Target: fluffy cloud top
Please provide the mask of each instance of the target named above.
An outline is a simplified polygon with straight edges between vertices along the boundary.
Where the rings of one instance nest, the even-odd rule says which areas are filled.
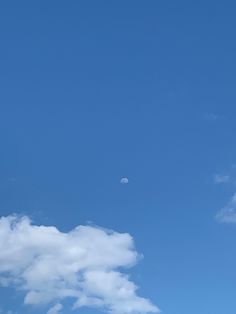
[[[73,308],[77,309],[84,306],[97,307],[114,314],[129,314],[159,312],[158,308],[147,299],[138,296],[136,292],[137,288],[127,275],[120,272],[120,268],[134,265],[137,261],[138,255],[134,248],[132,237],[128,234],[123,234],[90,226],[79,226],[67,233],[63,233],[54,227],[39,226],[33,225],[28,217],[19,218],[14,216],[0,218],[0,284],[7,286],[12,286],[25,291],[24,304],[39,305],[44,304],[52,306],[48,313],[59,313],[62,308],[61,302],[66,298],[72,298],[74,302]]]
[[[236,193],[235,193],[227,205],[228,206],[226,206],[218,212],[216,216],[217,220],[223,223],[236,223]]]

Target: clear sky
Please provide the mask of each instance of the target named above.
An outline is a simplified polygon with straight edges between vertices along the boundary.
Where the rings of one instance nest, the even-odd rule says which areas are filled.
[[[9,216],[15,213],[30,217],[34,225],[56,226],[62,248],[77,249],[70,231],[79,225],[87,226],[77,236],[82,248],[90,243],[100,242],[89,249],[96,262],[103,254],[115,258],[106,265],[116,263],[119,270],[112,264],[117,274],[128,273],[131,281],[139,287],[137,295],[147,298],[165,314],[235,314],[236,308],[236,224],[236,196],[236,147],[235,142],[236,122],[235,65],[236,1],[201,0],[197,1],[125,0],[120,1],[76,0],[66,1],[56,0],[10,0],[0,2],[0,196],[0,216]],[[4,287],[0,288],[0,307],[3,314],[48,313],[73,313],[94,314],[109,310],[109,305],[72,309],[74,299],[57,297],[45,305],[23,304],[25,296],[30,290],[40,289],[36,280],[32,289],[19,265],[33,249],[35,256],[45,261],[50,254],[61,263],[66,251],[60,256],[54,243],[50,252],[38,247],[38,242],[28,244],[32,237],[20,238],[24,228],[35,230],[28,222],[17,221],[10,231],[0,227],[0,274],[1,281]],[[115,290],[113,296],[99,288],[95,293],[87,281],[81,291],[113,305],[120,314],[132,313],[125,309],[121,313],[122,297],[120,304]],[[139,313],[145,314],[156,308],[147,301]],[[5,271],[11,262],[9,252],[14,246],[15,259],[11,270]],[[43,228],[39,233],[45,235],[45,244],[52,229]],[[103,231],[96,226],[118,231],[116,240],[111,232]],[[143,256],[136,263],[132,240],[137,252]],[[128,254],[130,259],[118,262],[122,254]],[[107,239],[106,246],[99,240],[100,236]],[[100,230],[99,236],[90,238],[91,234]],[[55,282],[45,280],[45,288]],[[32,267],[33,260],[26,260],[27,266]],[[137,265],[127,269],[129,262]],[[105,287],[110,283],[102,280]],[[102,268],[96,264],[94,270]],[[24,227],[14,230],[23,223]],[[88,270],[81,275],[88,276]],[[113,245],[112,241],[121,241]]]

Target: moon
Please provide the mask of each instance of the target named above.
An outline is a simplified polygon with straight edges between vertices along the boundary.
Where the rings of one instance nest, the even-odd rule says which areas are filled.
[[[121,184],[128,184],[129,183],[129,179],[126,177],[122,177],[120,181]]]

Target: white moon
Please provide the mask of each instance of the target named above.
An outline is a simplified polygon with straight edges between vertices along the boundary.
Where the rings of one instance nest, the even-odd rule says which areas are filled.
[[[128,184],[129,183],[129,179],[126,177],[122,177],[120,181],[121,184]]]

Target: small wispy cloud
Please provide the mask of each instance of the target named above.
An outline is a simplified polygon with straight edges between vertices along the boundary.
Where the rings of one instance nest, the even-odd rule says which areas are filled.
[[[1,309],[0,310],[0,314],[16,314],[18,313],[11,310],[5,311]]]
[[[208,113],[204,114],[203,118],[206,120],[211,121],[215,121],[219,119],[220,117],[220,116],[214,113]]]
[[[52,307],[51,307],[47,313],[48,314],[56,314],[60,313],[63,307],[62,304],[58,303],[56,304]]]
[[[219,184],[228,183],[230,181],[230,177],[231,176],[227,175],[216,174],[214,177],[214,183]]]
[[[212,177],[213,182],[216,184],[223,184],[227,183],[231,185],[232,186],[236,186],[236,165],[234,164],[231,165],[225,169],[221,170],[220,172],[216,172]]]
[[[236,192],[231,198],[227,205],[218,212],[216,216],[217,221],[223,223],[236,223]]]

